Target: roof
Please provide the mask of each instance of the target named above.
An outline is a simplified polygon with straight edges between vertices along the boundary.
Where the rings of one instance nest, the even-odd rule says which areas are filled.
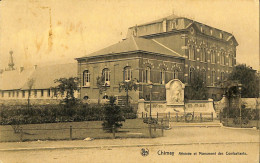
[[[20,70],[8,71],[4,71],[1,76],[0,81],[0,90],[16,90],[21,89],[33,72],[35,70],[32,68],[30,69],[26,69],[21,72],[18,71]]]
[[[132,37],[126,39],[120,42],[103,49],[82,57],[80,58],[99,56],[103,56],[103,55],[124,53],[131,52],[144,52],[161,54],[176,57],[182,57],[182,56],[173,50],[167,47],[159,42],[154,40],[137,37]]]
[[[57,85],[58,84],[54,82],[55,79],[72,77],[76,77],[77,75],[77,64],[75,63],[71,63],[67,64],[63,64],[46,66],[41,67],[39,65],[35,70],[34,68],[25,70],[20,73],[19,71],[8,71],[4,72],[1,79],[0,80],[0,90],[19,90],[17,89],[25,90],[29,88],[28,83],[29,79],[33,79],[34,83],[33,84],[32,89],[48,89]]]

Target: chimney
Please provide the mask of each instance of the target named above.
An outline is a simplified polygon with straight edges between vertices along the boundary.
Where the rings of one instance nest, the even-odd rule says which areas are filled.
[[[24,67],[20,67],[19,72],[21,73],[24,69]]]
[[[37,69],[37,65],[34,65],[34,69],[36,70]]]

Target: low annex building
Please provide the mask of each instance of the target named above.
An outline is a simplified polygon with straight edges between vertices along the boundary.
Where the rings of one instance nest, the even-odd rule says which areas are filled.
[[[2,103],[6,102],[15,103],[19,103],[24,102],[25,104],[28,97],[30,91],[30,99],[32,103],[48,104],[49,103],[57,103],[60,101],[56,100],[64,97],[57,93],[55,89],[52,89],[58,84],[53,81],[60,78],[77,77],[77,64],[73,63],[67,64],[61,64],[45,66],[35,66],[32,68],[24,69],[26,68],[21,67],[18,69],[14,69],[7,71],[3,71],[0,75],[0,102]],[[76,98],[78,93],[75,93]]]
[[[129,94],[133,102],[137,102],[140,98],[148,100],[150,92],[149,86],[152,82],[152,100],[166,100],[165,84],[174,79],[178,79],[186,85],[185,89],[189,87],[191,82],[195,77],[195,72],[200,73],[200,76],[206,84],[209,97],[216,100],[222,98],[222,91],[215,85],[219,81],[224,80],[231,71],[236,63],[236,48],[238,44],[234,36],[230,33],[187,18],[173,15],[141,25],[137,25],[129,28],[126,38],[118,43],[93,53],[76,59],[78,62],[78,76],[80,80],[80,93],[79,97],[82,99],[98,99],[98,90],[96,83],[97,76],[104,76],[105,81],[108,86],[107,90],[103,94],[103,98],[112,95],[121,96],[125,96],[125,92],[119,92],[119,82],[137,79],[140,85],[137,91],[131,91]]]

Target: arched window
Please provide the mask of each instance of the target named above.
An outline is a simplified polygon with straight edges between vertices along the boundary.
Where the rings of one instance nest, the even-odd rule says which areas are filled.
[[[189,59],[191,60],[195,60],[195,46],[189,46]]]
[[[194,80],[195,75],[194,74],[194,70],[195,70],[192,66],[189,71],[190,83]]]
[[[108,97],[109,96],[105,95],[104,94],[103,99],[108,99]]]
[[[125,67],[124,70],[124,81],[130,81],[132,78],[132,71],[131,67]]]
[[[221,52],[221,59],[220,60],[222,65],[225,65],[225,56],[224,52]]]
[[[221,72],[221,75],[220,80],[223,81],[225,77],[225,76],[224,72]]]
[[[216,63],[216,55],[214,50],[211,50],[211,61],[212,63]]]
[[[215,71],[212,71],[211,74],[211,84],[214,85],[215,84],[215,80],[216,76],[215,75]]]
[[[148,84],[151,80],[150,81],[151,74],[151,68],[149,67],[148,66],[145,70],[145,80]]]
[[[102,75],[104,77],[105,83],[106,85],[110,85],[110,70],[107,68],[105,68],[104,70],[103,68]]]
[[[178,70],[174,70],[173,75],[173,79],[178,79]]]
[[[89,96],[84,96],[83,98],[84,100],[88,100],[89,98]]]
[[[196,60],[196,51],[195,46],[193,46],[193,50],[192,53],[193,51],[192,55],[192,59],[195,60]]]
[[[165,69],[161,69],[160,76],[160,84],[165,84]]]
[[[89,70],[85,70],[83,73],[83,86],[87,86],[86,87],[90,86],[90,74]]]

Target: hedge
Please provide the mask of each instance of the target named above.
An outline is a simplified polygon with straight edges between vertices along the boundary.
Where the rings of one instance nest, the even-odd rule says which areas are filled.
[[[72,107],[67,108],[63,105],[38,105],[32,106],[28,109],[28,105],[24,105],[8,106],[4,105],[0,106],[0,125],[26,124],[47,123],[65,122],[80,121],[98,121],[103,120],[104,116],[104,106],[91,106],[80,104]],[[136,115],[131,107],[124,107],[126,108],[121,108],[124,116],[127,119],[135,119]]]

